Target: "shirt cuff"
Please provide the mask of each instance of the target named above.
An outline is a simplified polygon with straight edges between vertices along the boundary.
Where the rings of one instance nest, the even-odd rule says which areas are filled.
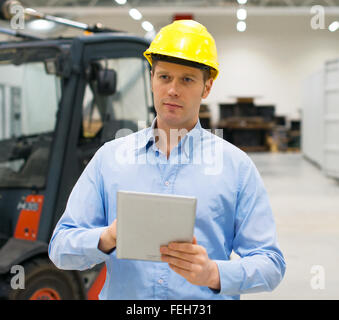
[[[107,254],[100,250],[98,247],[99,242],[101,234],[104,230],[104,229],[108,227],[100,227],[98,228],[90,229],[86,234],[83,245],[83,252],[85,256],[89,257],[90,263],[90,267],[92,267],[97,264],[107,261],[110,257],[114,250],[111,251]]]
[[[230,295],[234,296],[235,295],[239,295],[241,292],[241,287],[243,282],[244,276],[243,269],[241,263],[241,259],[234,260],[214,260],[216,263],[219,271],[220,281],[220,291],[213,289],[212,291],[217,294]]]

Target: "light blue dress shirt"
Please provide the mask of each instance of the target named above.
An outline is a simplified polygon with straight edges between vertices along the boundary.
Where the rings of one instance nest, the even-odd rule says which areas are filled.
[[[245,153],[231,144],[202,128],[199,121],[171,152],[169,159],[159,150],[154,142],[156,118],[150,127],[124,137],[110,141],[100,148],[87,166],[71,192],[65,211],[55,228],[49,246],[49,257],[59,269],[84,270],[102,262],[106,262],[107,272],[105,284],[99,296],[100,299],[240,299],[240,294],[273,290],[281,281],[285,272],[285,261],[277,242],[275,222],[263,182],[254,164]],[[216,261],[220,276],[221,291],[216,291],[207,287],[193,285],[170,269],[168,263],[117,259],[115,250],[107,255],[98,249],[99,238],[105,227],[112,223],[116,217],[116,196],[118,190],[195,196],[197,200],[196,222],[194,232],[199,244],[206,248],[209,258]],[[232,250],[238,254],[241,258],[229,260]]]

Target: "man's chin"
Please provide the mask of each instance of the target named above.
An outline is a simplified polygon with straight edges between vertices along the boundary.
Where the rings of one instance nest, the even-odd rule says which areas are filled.
[[[162,117],[161,118],[164,123],[166,123],[167,126],[175,128],[180,128],[183,124],[184,122],[180,116],[171,114],[168,114]]]

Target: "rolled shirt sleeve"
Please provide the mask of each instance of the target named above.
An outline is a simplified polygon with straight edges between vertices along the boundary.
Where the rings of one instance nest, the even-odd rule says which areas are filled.
[[[102,177],[100,172],[101,156],[103,147],[98,150],[85,169],[75,185],[69,197],[65,211],[56,226],[49,244],[49,256],[53,263],[60,269],[75,270],[84,270],[92,267],[109,259],[110,255],[104,253],[98,249],[98,245],[101,234],[108,224],[105,212],[103,197]]]
[[[272,291],[280,282],[284,275],[286,266],[283,255],[278,245],[276,237],[276,229],[274,220],[267,193],[262,180],[253,162],[249,158],[249,163],[243,171],[238,192],[238,197],[235,221],[235,234],[233,242],[233,249],[240,257],[240,259],[230,260],[216,260],[219,272],[221,288],[219,294],[234,295],[266,291]]]

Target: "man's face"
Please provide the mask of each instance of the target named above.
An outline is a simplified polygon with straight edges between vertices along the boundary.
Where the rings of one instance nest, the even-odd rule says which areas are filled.
[[[185,128],[188,130],[192,129],[198,120],[201,99],[207,97],[211,89],[213,82],[212,77],[205,82],[203,79],[203,72],[199,69],[168,62],[158,61],[151,75],[152,86],[155,108],[157,112],[157,118],[160,125],[169,128]]]

